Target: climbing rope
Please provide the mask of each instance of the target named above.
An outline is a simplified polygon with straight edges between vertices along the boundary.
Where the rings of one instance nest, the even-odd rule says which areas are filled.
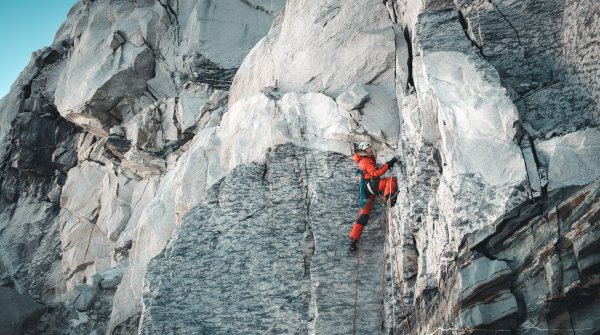
[[[392,313],[393,326],[395,329],[396,325],[396,315],[395,304],[395,300],[396,299],[392,299]],[[391,287],[392,294],[392,298],[393,298],[393,292],[395,292],[395,288],[394,285],[395,281],[393,280],[391,281],[392,289]],[[390,268],[390,273],[393,273],[392,261],[389,262]]]
[[[383,262],[382,264],[383,266],[382,272],[381,287],[381,294],[378,315],[377,329],[379,334],[381,333],[382,315],[385,287],[386,262],[386,256],[385,258],[387,248],[388,230],[388,217],[387,208],[390,206],[386,206],[386,222],[384,234]]]
[[[405,317],[405,321],[408,330],[408,334],[411,335],[410,323],[404,302],[404,298],[402,290],[402,283],[399,278],[399,268],[398,264],[394,225],[390,223],[392,193],[391,190],[391,179],[387,186],[388,188],[384,194],[388,194],[389,196],[386,202],[385,219],[384,247],[383,249],[382,276],[381,293],[377,324],[378,334],[381,334],[382,326],[382,315],[385,289],[386,259],[388,236],[390,230],[389,226],[391,225],[392,242],[394,249],[394,257],[396,269],[395,279],[398,281],[398,288],[400,292],[402,311]],[[359,288],[358,290],[359,282],[360,250],[360,244],[357,248],[356,259],[357,257],[356,266],[355,293],[354,306],[353,331],[352,334],[356,335],[357,306],[358,302]],[[364,205],[362,197],[361,195],[359,198],[359,217],[360,215],[360,210]],[[395,314],[395,302],[393,301],[393,309],[394,329],[396,325]],[[364,181],[361,180],[361,187]],[[392,265],[390,260],[390,270]],[[392,280],[392,286],[394,281]]]
[[[396,271],[396,275],[395,277],[398,282],[398,289],[400,292],[400,296],[402,311],[405,317],[405,321],[408,332],[409,335],[411,335],[411,331],[409,317],[406,311],[406,308],[404,302],[404,295],[402,289],[402,282],[400,279],[400,275],[398,263],[397,246],[395,236],[395,229],[392,223],[391,228],[392,240],[394,252],[394,256]],[[389,205],[387,209],[391,209]],[[386,219],[387,221],[387,214]]]
[[[360,243],[357,247],[356,258],[357,258],[356,265],[356,271],[355,290],[354,311],[353,326],[353,330],[352,334],[355,335],[356,333],[357,306],[358,296],[359,276],[360,254]],[[360,183],[361,185],[361,194],[359,197],[359,206],[358,210],[359,212],[355,222],[357,222],[360,216],[360,212],[363,205],[364,207],[363,198],[364,191],[362,189],[364,181],[362,177],[362,171],[361,173]]]
[[[356,259],[357,257],[356,274],[356,281],[355,285],[356,285],[355,291],[354,312],[353,330],[352,334],[355,335],[356,333],[356,329],[357,309],[358,293],[359,293],[358,289],[359,283],[359,275],[360,255],[360,244],[357,248],[357,253]]]
[[[384,241],[383,254],[383,260],[382,265],[383,267],[382,272],[381,289],[381,293],[377,324],[378,334],[380,334],[382,327],[382,314],[384,299],[385,286],[386,262],[386,256],[389,227],[389,218],[391,199],[391,179],[390,179],[383,194],[388,194],[389,196],[386,202],[385,219]]]

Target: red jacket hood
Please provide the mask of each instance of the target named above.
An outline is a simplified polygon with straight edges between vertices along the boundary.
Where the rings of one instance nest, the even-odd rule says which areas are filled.
[[[353,156],[353,161],[354,159],[355,163],[359,163],[360,160],[364,158],[369,158],[373,160],[374,160],[374,157],[366,155],[361,155],[358,153],[354,153]]]

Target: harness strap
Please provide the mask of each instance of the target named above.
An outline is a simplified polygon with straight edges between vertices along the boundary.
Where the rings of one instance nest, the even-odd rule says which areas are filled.
[[[377,193],[373,191],[371,187],[371,183],[367,182],[366,185],[366,186],[371,194],[376,195]]]

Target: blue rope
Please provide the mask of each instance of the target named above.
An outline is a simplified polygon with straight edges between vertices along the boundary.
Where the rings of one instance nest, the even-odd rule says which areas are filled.
[[[367,198],[364,189],[365,189],[365,185],[364,176],[361,169],[356,169],[356,174],[360,175],[360,179],[359,186],[360,187],[359,192],[359,209],[364,207],[367,201]]]

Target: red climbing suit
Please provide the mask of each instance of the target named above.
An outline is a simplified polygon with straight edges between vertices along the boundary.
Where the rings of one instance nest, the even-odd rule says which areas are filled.
[[[390,194],[395,196],[396,192],[397,182],[395,177],[380,178],[384,173],[388,171],[388,163],[386,163],[380,167],[377,167],[375,157],[364,154],[355,153],[353,157],[354,160],[362,171],[365,184],[365,192],[368,197],[367,201],[364,207],[360,209],[359,217],[353,226],[350,236],[350,238],[359,241],[364,228],[367,224],[374,200],[379,195],[383,195],[386,199]]]

